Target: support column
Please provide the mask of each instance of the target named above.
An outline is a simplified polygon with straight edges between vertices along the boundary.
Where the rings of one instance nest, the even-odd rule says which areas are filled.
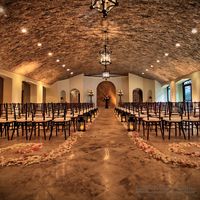
[[[172,102],[176,102],[176,85],[175,81],[171,81],[170,84],[170,101]]]
[[[22,91],[22,79],[21,81],[20,77],[16,76],[12,79],[12,103],[21,103]]]
[[[196,72],[191,75],[192,85],[192,101],[195,102],[196,100],[196,102],[200,101],[200,72]]]
[[[38,83],[37,86],[37,103],[42,103],[43,101],[43,85],[40,83]]]

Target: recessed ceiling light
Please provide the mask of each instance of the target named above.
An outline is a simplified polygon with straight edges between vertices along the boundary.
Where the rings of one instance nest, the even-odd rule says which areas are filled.
[[[37,46],[40,47],[43,45],[41,43],[37,43]]]
[[[144,72],[142,72],[142,75],[144,75]]]
[[[153,68],[155,66],[152,65],[149,67]]]
[[[5,12],[4,8],[1,6],[0,7],[0,14],[4,14]]]
[[[166,58],[168,55],[169,57],[169,53],[165,53]]]
[[[197,28],[193,28],[191,32],[194,34],[196,34],[198,32]]]
[[[68,71],[70,71],[69,67],[67,70]]]
[[[181,46],[180,43],[176,43],[176,47],[180,47]]]
[[[71,72],[69,73],[72,75],[75,73]]]
[[[60,62],[59,58],[58,60],[57,58],[56,62]]]
[[[62,65],[63,69],[66,65],[64,64]]]
[[[48,56],[52,56],[53,54],[54,53],[50,52],[49,51]]]
[[[160,60],[155,61],[158,63],[160,63]]]
[[[146,71],[149,71],[147,68]]]
[[[21,28],[21,32],[23,33],[27,33],[27,29],[25,28]]]

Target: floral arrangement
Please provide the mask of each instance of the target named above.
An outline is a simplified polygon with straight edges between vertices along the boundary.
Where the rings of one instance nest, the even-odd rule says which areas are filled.
[[[13,150],[16,152],[14,153],[23,154],[23,156],[18,157],[20,158],[15,158],[0,156],[0,166],[6,166],[23,165],[25,166],[42,162],[53,160],[59,157],[60,157],[66,153],[69,152],[73,145],[77,140],[77,136],[71,136],[64,142],[55,149],[51,151],[48,153],[44,153],[40,155],[24,155],[31,152],[40,150],[43,146],[43,144],[41,143],[27,143],[29,144],[24,143],[16,144],[8,147],[2,148],[0,149],[0,153],[2,153],[8,150]]]
[[[192,168],[200,168],[200,163],[198,160],[194,161],[192,161],[189,159],[183,159],[170,156],[168,156],[156,148],[149,144],[143,139],[139,136],[139,133],[135,132],[131,133],[129,133],[129,135],[138,148],[142,150],[146,153],[151,157],[157,160],[159,160],[167,164],[172,164],[176,166],[180,166]],[[183,144],[171,144],[170,149],[173,152],[177,153],[181,152],[181,154],[185,154],[183,150],[178,150]],[[190,145],[191,147],[191,144],[197,146],[195,147],[199,147],[200,145],[198,144],[188,143],[186,144],[184,143],[184,146]],[[199,152],[194,154],[194,152],[190,153],[198,157],[199,157]]]
[[[169,149],[170,151],[175,153],[177,154],[189,156],[194,157],[200,157],[200,151],[187,151],[182,148],[191,147],[195,147],[199,149],[200,149],[200,144],[194,143],[195,142],[190,142],[188,143],[179,143],[171,144],[169,145]]]

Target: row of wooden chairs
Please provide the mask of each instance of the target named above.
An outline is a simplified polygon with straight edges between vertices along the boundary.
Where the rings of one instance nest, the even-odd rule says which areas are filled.
[[[70,129],[72,124],[75,133],[76,129],[77,130],[79,118],[83,118],[86,122],[89,121],[91,122],[92,117],[95,117],[98,111],[99,110],[93,106],[95,105],[86,103],[84,104],[56,104],[53,103],[49,104],[7,104],[1,105],[0,130],[1,138],[4,133],[6,138],[12,140],[16,132],[18,137],[21,132],[23,137],[24,133],[27,140],[32,138],[33,132],[36,137],[36,131],[39,137],[42,129],[44,136],[45,141],[46,139],[46,132],[48,131],[50,132],[49,137],[49,141],[52,136],[55,128],[57,136],[61,126],[65,139],[67,139],[67,130],[70,136]],[[12,131],[11,138],[10,135],[10,131]]]
[[[186,139],[186,133],[189,140],[192,135],[194,135],[194,131],[196,131],[196,135],[198,135],[200,124],[200,102],[155,102],[151,103],[125,103],[120,107],[115,109],[116,113],[120,116],[127,116],[126,118],[132,117],[137,123],[137,131],[140,131],[141,124],[143,128],[143,136],[145,136],[147,131],[147,139],[149,139],[150,131],[153,130],[152,127],[155,128],[156,136],[158,133],[158,129],[159,127],[162,138],[164,139],[166,129],[168,132],[168,139],[172,138],[171,137],[171,131],[174,127],[175,137],[177,137],[177,132],[179,132],[179,136],[183,135],[184,139]]]

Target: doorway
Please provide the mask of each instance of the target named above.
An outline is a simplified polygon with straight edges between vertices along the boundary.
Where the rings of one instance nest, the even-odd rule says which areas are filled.
[[[114,84],[112,82],[108,81],[104,81],[100,83],[97,87],[97,106],[100,107],[105,107],[105,103],[104,98],[107,96],[111,97],[110,98],[109,107],[114,108],[116,105],[116,88]]]
[[[136,103],[140,102],[139,103],[143,102],[143,93],[141,89],[137,88],[138,89],[134,89],[133,92],[133,102],[138,102]]]
[[[30,84],[26,82],[23,81],[22,84],[22,103],[30,103]]]
[[[80,91],[77,89],[72,89],[70,92],[70,103],[80,103]]]

